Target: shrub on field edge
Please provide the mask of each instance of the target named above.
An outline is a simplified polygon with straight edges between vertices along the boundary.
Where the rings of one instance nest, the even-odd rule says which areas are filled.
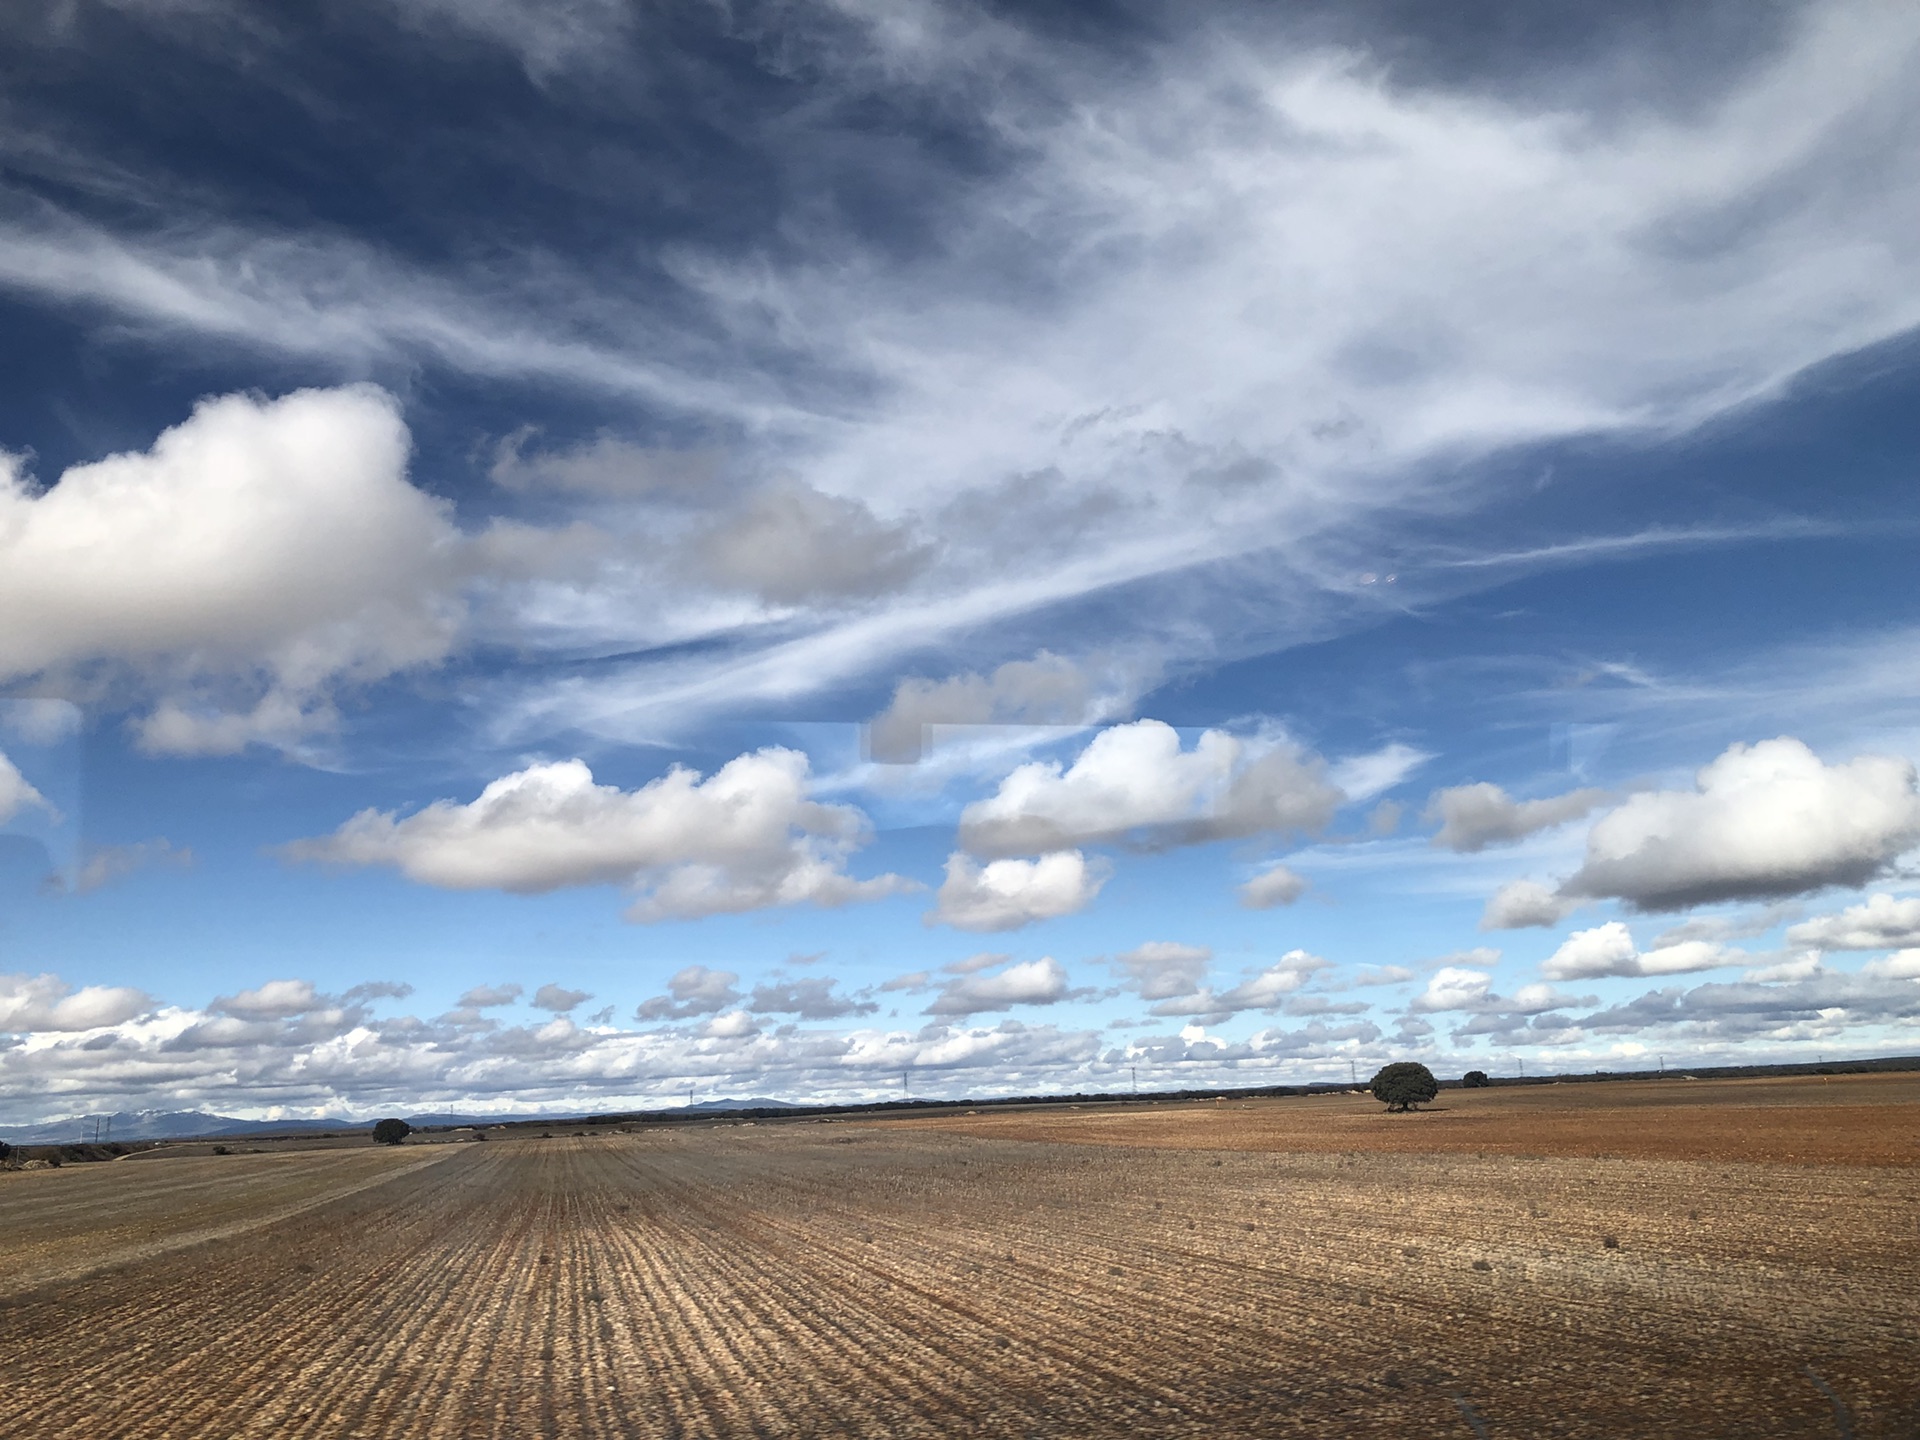
[[[1436,1097],[1439,1087],[1437,1081],[1426,1065],[1416,1062],[1397,1062],[1383,1067],[1371,1080],[1368,1088],[1375,1098],[1386,1104],[1390,1113],[1407,1111]]]
[[[1491,1082],[1487,1074],[1482,1070],[1475,1069],[1466,1072],[1462,1078],[1462,1085],[1466,1088],[1481,1088],[1489,1086]]]
[[[384,1118],[376,1122],[372,1130],[372,1139],[377,1143],[396,1146],[402,1143],[412,1131],[412,1127],[406,1121],[396,1118]]]

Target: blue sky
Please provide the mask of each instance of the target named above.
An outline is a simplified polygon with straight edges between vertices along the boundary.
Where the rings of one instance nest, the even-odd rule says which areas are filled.
[[[11,79],[0,141],[0,1110],[17,1122],[108,1106],[272,1115],[424,1108],[615,1108],[687,1094],[963,1095],[1337,1078],[1390,1060],[1567,1070],[1913,1052],[1920,1018],[1914,472],[1920,434],[1920,19],[1878,4],[1628,6],[1552,18],[1525,4],[1232,7],[819,3],[651,8],[604,0],[341,4],[314,18],[207,0],[73,0],[0,18]]]

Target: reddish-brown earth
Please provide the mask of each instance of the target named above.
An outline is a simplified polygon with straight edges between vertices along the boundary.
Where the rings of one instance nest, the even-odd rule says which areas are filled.
[[[1872,1109],[1885,1131],[1914,1137],[1912,1093],[1848,1085],[1746,1105],[1701,1093],[1764,1159],[1680,1158],[1628,1148],[1612,1111],[1672,1108],[1571,1086],[1416,1116],[1390,1129],[1347,1101],[1285,1100],[1163,1119],[1141,1108],[883,1122],[721,1126],[437,1147],[142,1161],[0,1176],[0,1434],[25,1437],[1128,1436],[1634,1437],[1912,1436],[1920,1408],[1920,1170],[1896,1148],[1867,1163],[1810,1163],[1797,1127],[1803,1111]],[[1496,1114],[1533,1135],[1530,1150],[1442,1139]],[[1556,1154],[1540,1135],[1577,1136],[1582,1114],[1602,1130],[1606,1155]],[[1324,1125],[1378,1137],[1365,1147],[1281,1142]],[[94,1235],[91,1256],[75,1260],[74,1236]]]

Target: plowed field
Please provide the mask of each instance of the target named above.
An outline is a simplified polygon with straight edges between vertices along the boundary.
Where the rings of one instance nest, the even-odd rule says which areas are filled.
[[[1215,1147],[1083,1142],[860,1123],[731,1126],[400,1150],[181,1160],[0,1176],[0,1435],[40,1437],[1106,1436],[1885,1437],[1915,1435],[1920,1406],[1920,1172],[1910,1167],[1232,1147],[1233,1127],[1209,1116]],[[87,1216],[98,1237],[92,1274],[43,1259]]]

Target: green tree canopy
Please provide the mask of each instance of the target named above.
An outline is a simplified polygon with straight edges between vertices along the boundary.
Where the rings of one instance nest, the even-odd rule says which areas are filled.
[[[1490,1080],[1486,1072],[1475,1068],[1465,1073],[1462,1079],[1463,1086],[1467,1088],[1482,1088],[1490,1085]]]
[[[1404,1112],[1432,1099],[1438,1094],[1439,1085],[1431,1071],[1423,1064],[1415,1062],[1397,1062],[1383,1067],[1372,1079],[1369,1088],[1374,1097],[1387,1105],[1389,1112]]]
[[[385,1118],[378,1121],[373,1128],[372,1137],[376,1143],[391,1145],[400,1145],[413,1130],[406,1121],[396,1118]]]

